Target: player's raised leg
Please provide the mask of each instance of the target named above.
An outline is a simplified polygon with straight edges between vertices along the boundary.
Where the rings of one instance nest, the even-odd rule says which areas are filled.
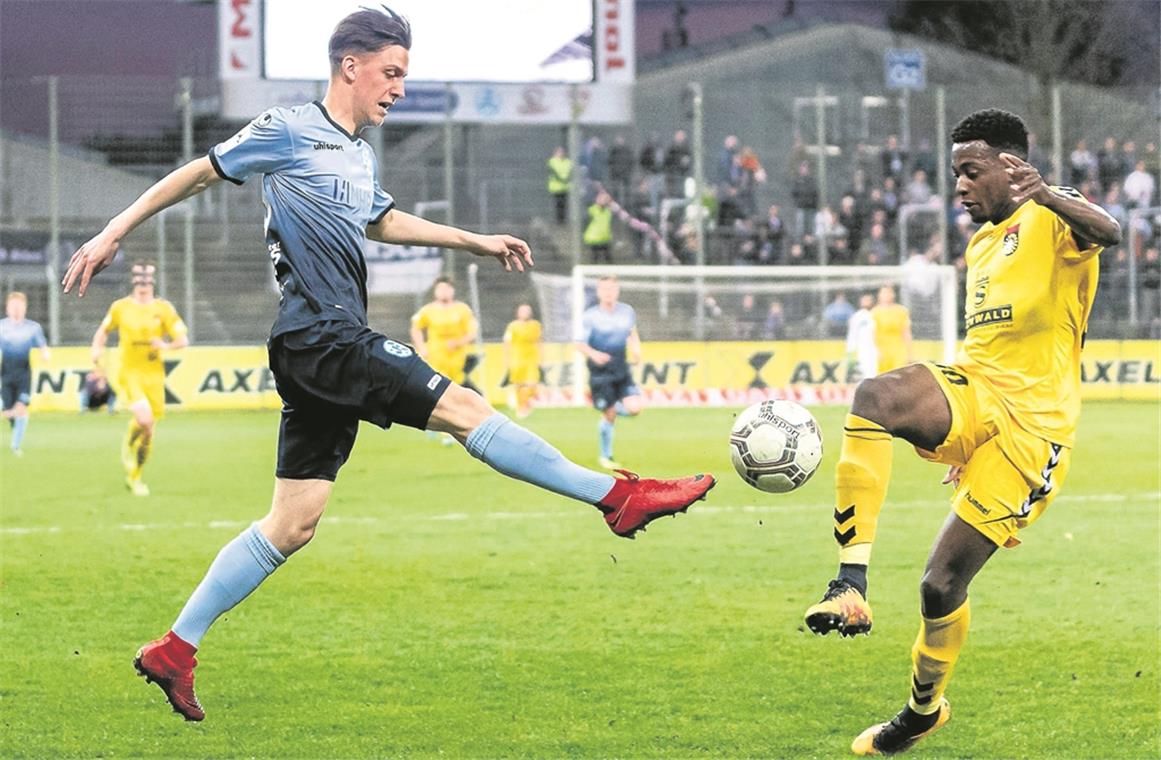
[[[589,470],[573,463],[543,439],[497,412],[481,396],[452,383],[436,405],[428,424],[429,429],[450,433],[463,443],[469,453],[503,474],[595,506],[605,515],[605,521],[616,535],[631,538],[656,518],[683,512],[696,501],[702,499],[715,484],[714,476],[705,474],[670,480],[640,479],[634,474],[621,471],[625,478],[619,478]]]
[[[944,694],[960,652],[966,640],[970,619],[968,588],[972,580],[996,550],[998,545],[953,513],[946,522],[929,557],[921,584],[922,614],[919,632],[912,649],[911,694],[907,705],[888,722],[872,726],[860,734],[852,744],[852,751],[859,755],[893,754],[906,750],[919,740],[945,725],[950,717],[950,708]]]
[[[950,408],[941,388],[928,369],[921,365],[910,365],[860,383],[845,421],[839,461],[836,467],[836,505],[834,511],[834,536],[839,546],[839,571],[820,601],[807,610],[805,620],[811,630],[822,635],[834,629],[846,637],[869,632],[873,621],[871,609],[867,601],[867,572],[879,514],[885,498],[891,473],[893,438],[900,437],[921,448],[933,451],[945,440],[951,427]]]
[[[166,635],[144,646],[138,651],[134,664],[139,674],[162,689],[173,708],[188,720],[199,721],[206,717],[194,691],[195,655],[207,630],[221,615],[234,607],[251,593],[291,555],[309,542],[323,513],[333,485],[333,481],[322,479],[291,479],[277,478],[271,509],[265,518],[251,525],[221,550]]]

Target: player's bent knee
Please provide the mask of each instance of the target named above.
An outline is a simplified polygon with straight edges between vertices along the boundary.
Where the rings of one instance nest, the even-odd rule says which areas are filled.
[[[428,423],[428,429],[437,432],[447,432],[462,441],[476,428],[495,413],[495,409],[479,394],[453,383],[447,389],[437,404]]]
[[[920,591],[924,616],[931,618],[942,617],[952,612],[960,606],[966,598],[967,588],[955,575],[945,568],[929,568],[925,573],[920,584]]]

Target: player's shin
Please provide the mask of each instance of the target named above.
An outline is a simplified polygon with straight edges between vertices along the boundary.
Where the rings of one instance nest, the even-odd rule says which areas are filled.
[[[836,504],[834,512],[834,536],[839,545],[840,577],[845,579],[866,595],[866,569],[869,563],[878,517],[884,501],[891,470],[892,458],[892,436],[881,426],[852,413],[846,418],[840,456],[836,469]]]
[[[600,457],[604,459],[613,459],[614,423],[606,418],[602,416],[599,422],[599,443]]]
[[[919,633],[912,649],[912,671],[911,694],[908,704],[910,710],[920,715],[934,714],[938,709],[962,647],[966,639],[970,623],[970,602],[966,599],[961,606],[951,613],[941,618],[922,617]]]
[[[489,417],[467,436],[465,446],[470,454],[503,474],[590,504],[596,504],[609,493],[615,483],[612,476],[585,469],[566,459],[560,452],[538,436],[516,424],[503,415],[496,413]]]
[[[130,418],[122,446],[121,454],[123,467],[130,478],[134,478],[134,472],[137,468],[138,449],[140,445],[144,429],[135,418]]]
[[[180,613],[172,629],[179,638],[196,647],[208,629],[219,616],[234,607],[255,589],[284,562],[285,558],[262,533],[257,523],[253,523],[249,528],[236,537],[221,550]]]
[[[22,446],[23,439],[29,423],[29,417],[25,415],[12,418],[12,422],[13,432],[11,440],[11,448],[15,451],[19,451]]]

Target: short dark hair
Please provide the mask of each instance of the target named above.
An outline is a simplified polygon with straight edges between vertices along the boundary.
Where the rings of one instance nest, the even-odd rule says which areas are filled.
[[[1017,115],[998,109],[986,109],[972,113],[959,122],[951,132],[952,143],[963,143],[979,140],[998,150],[1014,153],[1025,159],[1028,154],[1028,132],[1023,120]]]
[[[392,45],[397,45],[409,50],[412,43],[410,23],[406,18],[396,13],[384,4],[381,10],[364,9],[350,14],[341,20],[330,37],[328,49],[332,71],[336,70],[345,56],[352,53],[373,53]]]
[[[448,284],[454,288],[455,285],[451,278],[446,276],[440,276],[435,279],[433,283],[433,287],[440,284]]]

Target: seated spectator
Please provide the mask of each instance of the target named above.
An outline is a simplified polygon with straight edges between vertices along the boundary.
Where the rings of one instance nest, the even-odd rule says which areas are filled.
[[[1098,152],[1096,160],[1097,170],[1097,178],[1103,191],[1107,191],[1113,183],[1121,180],[1127,171],[1117,141],[1114,137],[1108,136],[1105,141],[1103,146]]]
[[[896,182],[903,178],[907,164],[907,153],[900,146],[897,135],[889,135],[881,153],[882,167],[882,174],[884,181],[888,178],[893,178]]]
[[[847,232],[847,240],[851,250],[857,250],[861,243],[864,217],[857,205],[855,195],[847,194],[841,198],[837,221]]]
[[[847,332],[847,323],[856,310],[849,302],[844,293],[840,292],[835,295],[833,301],[824,308],[823,319],[825,325],[826,333],[829,337],[845,337]]]
[[[884,225],[880,223],[871,226],[869,235],[861,243],[856,260],[858,264],[871,265],[878,265],[887,263],[889,256],[889,243]]]
[[[786,265],[804,265],[813,263],[806,255],[803,242],[793,242],[788,251],[785,262]]]
[[[758,339],[764,320],[764,316],[756,304],[754,294],[743,294],[741,308],[734,321],[736,339],[746,341]]]
[[[767,314],[765,324],[765,338],[769,340],[782,340],[785,336],[785,322],[782,305],[780,301],[776,300],[770,304]]]
[[[1069,184],[1074,187],[1079,187],[1082,183],[1091,178],[1094,173],[1095,159],[1087,147],[1086,141],[1082,139],[1077,141],[1074,151],[1070,154],[1068,169]]]
[[[785,226],[780,215],[780,208],[777,204],[769,207],[767,218],[761,229],[762,246],[759,259],[763,263],[780,263],[783,255],[783,246],[785,235]]]
[[[933,191],[930,185],[927,181],[927,175],[925,171],[921,170],[917,170],[913,174],[910,182],[905,189],[904,194],[907,203],[924,205],[930,202],[933,196]]]
[[[1146,171],[1146,161],[1142,159],[1137,161],[1134,170],[1124,179],[1123,192],[1128,201],[1131,209],[1142,208],[1147,208],[1151,206],[1156,183],[1152,174]]]

